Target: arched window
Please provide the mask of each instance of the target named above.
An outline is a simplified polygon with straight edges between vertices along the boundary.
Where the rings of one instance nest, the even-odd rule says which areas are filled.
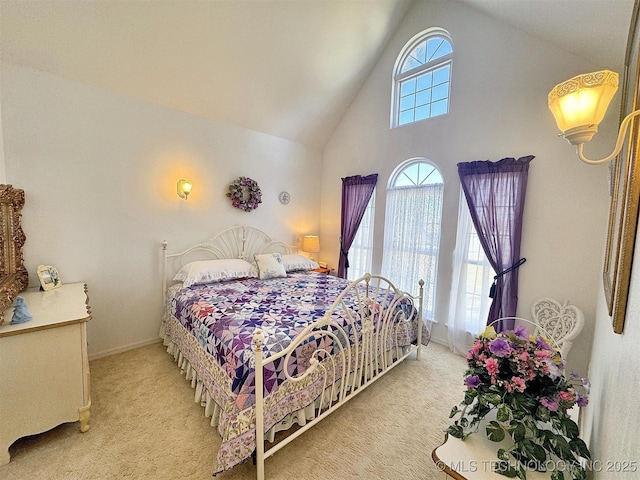
[[[437,167],[426,159],[411,159],[398,166],[391,176],[387,186],[382,274],[387,277],[400,289],[413,293],[418,293],[418,280],[423,279],[425,284],[423,309],[424,317],[429,320],[434,320],[434,310],[441,227],[443,192],[443,178]]]
[[[397,59],[393,74],[393,86],[392,113],[391,126],[396,127],[444,114],[449,113],[449,105],[451,74],[451,66],[453,49],[447,31],[440,29],[432,28],[419,33],[405,45]]]

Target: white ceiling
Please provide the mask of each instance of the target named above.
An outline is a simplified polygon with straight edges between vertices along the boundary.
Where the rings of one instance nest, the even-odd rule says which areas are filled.
[[[288,139],[316,148],[322,147],[346,110],[394,31],[411,6],[412,0],[121,0],[0,0],[1,55],[3,60],[41,70],[209,118],[223,121]],[[599,65],[621,71],[633,0],[446,0],[463,2]]]

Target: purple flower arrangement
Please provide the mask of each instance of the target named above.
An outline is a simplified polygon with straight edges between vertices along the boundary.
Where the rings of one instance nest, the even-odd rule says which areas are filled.
[[[564,362],[558,349],[554,348],[548,338],[531,336],[526,327],[519,326],[513,330],[498,333],[490,326],[477,338],[467,354],[468,367],[465,373],[464,382],[467,388],[463,402],[451,410],[450,419],[460,415],[447,430],[448,434],[463,440],[479,430],[482,420],[488,439],[499,443],[509,436],[511,447],[497,449],[497,460],[494,471],[508,477],[515,477],[525,480],[527,470],[549,471],[551,480],[586,479],[586,473],[580,459],[590,459],[590,454],[585,443],[580,439],[578,427],[567,412],[575,405],[587,406],[588,382],[573,371],[568,379],[564,374]],[[491,419],[485,418],[491,412]]]

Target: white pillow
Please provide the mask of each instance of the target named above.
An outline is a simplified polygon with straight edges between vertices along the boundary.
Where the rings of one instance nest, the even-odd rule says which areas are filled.
[[[285,268],[282,262],[282,255],[279,253],[270,253],[266,254],[255,254],[254,256],[259,272],[259,278],[264,279],[279,278],[287,276]]]
[[[314,269],[319,268],[318,263],[302,255],[296,254],[290,254],[286,255],[282,255],[282,262],[286,271],[287,272],[299,270],[310,270]]]
[[[241,259],[223,259],[219,260],[194,261],[183,266],[173,279],[178,281],[182,281],[186,287],[197,284],[211,283],[240,278],[256,278],[258,275],[257,269],[253,265],[246,261]]]

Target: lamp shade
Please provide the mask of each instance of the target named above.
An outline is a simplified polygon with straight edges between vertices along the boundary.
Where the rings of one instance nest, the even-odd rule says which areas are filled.
[[[303,237],[301,248],[302,251],[312,253],[316,253],[320,251],[319,236],[308,235]]]
[[[610,102],[618,87],[618,74],[608,70],[602,70],[577,76],[554,87],[548,96],[548,105],[554,116],[559,129],[563,131],[570,142],[575,144],[590,140],[597,131],[597,126],[603,119]],[[576,130],[584,134],[584,130],[591,131],[585,138],[580,138],[581,141],[572,141],[568,136]]]

